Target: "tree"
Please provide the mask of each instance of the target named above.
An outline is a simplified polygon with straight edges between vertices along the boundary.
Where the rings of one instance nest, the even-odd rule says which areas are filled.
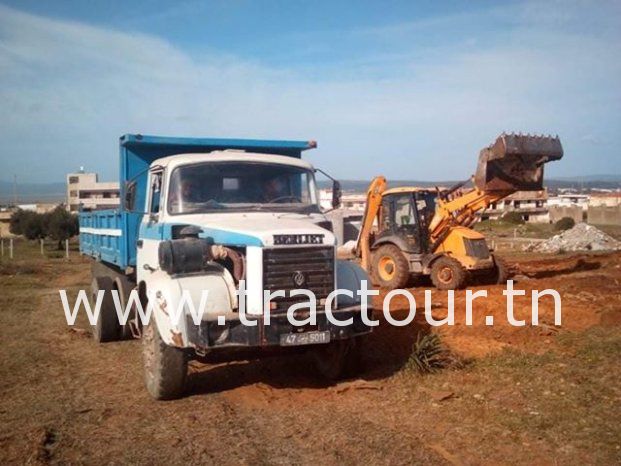
[[[569,217],[564,217],[560,219],[555,223],[555,230],[560,231],[564,231],[573,228],[575,225],[575,221],[573,218]]]
[[[22,233],[27,239],[32,240],[43,238],[45,237],[44,224],[43,219],[43,215],[35,212],[28,212],[28,214],[26,217],[26,221],[22,228]]]
[[[69,213],[61,204],[53,210],[45,215],[44,226],[45,233],[52,239],[58,241],[58,249],[62,249],[62,242],[78,234],[79,229],[78,218],[76,215]]]
[[[523,218],[521,214],[518,212],[512,211],[508,211],[510,212],[507,212],[501,216],[501,220],[504,222],[517,225],[520,225],[525,223]]]
[[[10,233],[17,235],[22,235],[31,240],[45,237],[44,220],[42,215],[32,211],[19,209],[12,214],[10,221]]]
[[[20,209],[16,209],[18,210],[14,211],[10,218],[10,223],[9,230],[11,234],[18,235],[22,235],[24,222],[25,224],[26,211]]]

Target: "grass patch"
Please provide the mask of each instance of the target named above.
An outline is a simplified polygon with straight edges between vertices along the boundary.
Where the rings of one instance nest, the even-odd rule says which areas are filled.
[[[476,361],[470,369],[479,382],[475,390],[483,395],[484,401],[469,400],[462,415],[471,410],[470,417],[480,416],[483,409],[487,417],[496,424],[494,435],[504,430],[531,439],[532,443],[539,443],[556,455],[578,461],[581,456],[597,463],[610,464],[621,459],[621,429],[617,420],[621,417],[621,371],[618,366],[621,355],[621,329],[594,328],[585,332],[560,334],[557,338],[560,349],[539,355],[513,350],[505,350],[499,355]]]
[[[66,253],[63,251],[51,251],[46,254],[48,258],[53,259],[61,259],[66,258]]]
[[[519,225],[499,219],[501,220],[485,220],[474,224],[473,228],[489,236],[508,237],[513,237],[516,233],[518,237],[539,238],[548,238],[558,233],[554,228],[554,225],[545,223],[526,223]]]
[[[621,225],[592,225],[599,229],[603,231],[614,238],[621,241]]]
[[[462,362],[455,356],[443,345],[439,336],[433,333],[424,334],[420,332],[412,347],[412,351],[405,366],[407,370],[422,374],[427,373],[433,373],[448,368],[456,368],[462,366]]]
[[[36,268],[32,264],[21,262],[4,261],[0,263],[0,275],[10,276],[19,275],[30,275],[36,273]]]

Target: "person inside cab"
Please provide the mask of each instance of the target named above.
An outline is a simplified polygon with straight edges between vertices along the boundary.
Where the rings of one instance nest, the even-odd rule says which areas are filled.
[[[202,201],[201,196],[200,189],[196,181],[190,178],[182,181],[181,188],[181,194],[183,202],[187,202],[194,203]]]
[[[276,176],[268,179],[264,181],[262,193],[262,201],[268,203],[272,202],[276,202],[279,200],[286,200],[290,198],[290,194],[287,189],[287,180],[280,176]]]

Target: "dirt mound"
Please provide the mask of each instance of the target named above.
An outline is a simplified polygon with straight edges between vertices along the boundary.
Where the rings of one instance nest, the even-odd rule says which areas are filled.
[[[543,242],[536,245],[533,249],[534,251],[555,253],[571,251],[596,251],[621,250],[621,243],[595,227],[582,223],[578,223],[574,227]]]

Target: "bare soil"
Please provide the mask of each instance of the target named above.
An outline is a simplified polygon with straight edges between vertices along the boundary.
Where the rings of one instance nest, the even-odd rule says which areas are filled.
[[[516,275],[516,288],[528,292],[515,300],[516,317],[528,321],[523,328],[508,325],[502,286],[475,287],[471,290],[488,289],[489,296],[474,301],[474,326],[465,326],[465,291],[455,292],[456,326],[432,328],[423,320],[424,288],[413,288],[419,311],[413,324],[398,328],[382,323],[364,343],[364,369],[358,378],[331,385],[320,381],[305,356],[291,355],[223,364],[192,364],[187,396],[172,402],[151,401],[143,386],[140,341],[128,341],[98,345],[90,337],[87,320],[82,314],[75,329],[66,325],[57,289],[66,289],[73,294],[90,283],[88,262],[75,256],[70,261],[39,257],[22,244],[23,255],[11,264],[0,263],[0,463],[84,463],[333,464],[406,464],[427,462],[436,464],[581,463],[621,463],[621,367],[618,362],[621,355],[621,254],[583,254],[509,258]],[[414,373],[408,363],[418,332],[437,332],[449,349],[465,363],[463,367],[425,375]],[[555,327],[552,298],[541,298],[539,326],[529,326],[531,290],[557,289],[563,298],[562,325]],[[439,319],[447,315],[447,292],[432,291],[432,314]],[[408,304],[404,297],[395,297],[390,308],[395,317],[404,318]],[[494,316],[494,326],[485,326],[485,316]]]

